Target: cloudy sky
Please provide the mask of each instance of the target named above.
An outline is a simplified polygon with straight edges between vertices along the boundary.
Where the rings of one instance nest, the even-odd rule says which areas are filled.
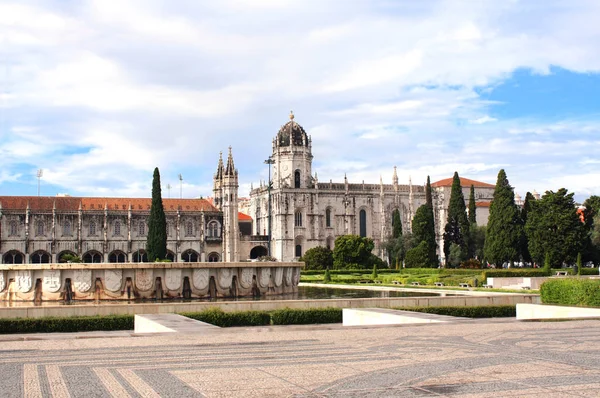
[[[450,177],[455,170],[466,177],[494,183],[499,169],[504,168],[517,192],[554,190],[565,186],[580,200],[600,192],[600,29],[600,2],[595,0],[468,1],[356,0],[349,1],[283,0],[158,1],[0,0],[0,195],[37,195],[36,171],[42,168],[41,195],[150,196],[153,167],[161,168],[164,196],[179,197],[179,172],[183,175],[183,197],[209,196],[219,154],[231,145],[240,177],[240,197],[248,194],[250,185],[268,177],[264,161],[271,153],[271,142],[291,110],[313,139],[314,168],[320,181],[342,181],[345,172],[350,182],[390,182],[395,164],[402,183],[422,184],[428,174],[434,180]]]

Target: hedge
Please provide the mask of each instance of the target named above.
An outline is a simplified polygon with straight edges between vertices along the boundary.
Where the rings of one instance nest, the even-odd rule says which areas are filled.
[[[90,331],[134,330],[134,315],[110,315],[108,316],[68,317],[25,318],[20,318],[10,319],[6,318],[0,319],[0,334],[31,333],[77,332]]]
[[[328,307],[326,308],[296,309],[285,308],[271,312],[271,320],[273,325],[311,324],[342,323],[342,308],[337,308]]]
[[[420,312],[459,317],[476,318],[485,318],[508,317],[516,317],[516,306],[504,305],[506,306],[486,306],[464,307],[453,306],[441,307],[421,307],[395,308],[399,310]]]
[[[554,304],[575,306],[596,307],[600,307],[600,280],[593,279],[573,278],[562,278],[560,279],[552,279],[543,283],[540,289],[541,301],[545,304]]]
[[[180,313],[180,315],[184,316],[221,327],[248,326],[258,326],[269,325],[271,321],[271,317],[269,313],[265,311],[251,311],[225,312],[219,308],[212,308],[201,312],[188,312]]]

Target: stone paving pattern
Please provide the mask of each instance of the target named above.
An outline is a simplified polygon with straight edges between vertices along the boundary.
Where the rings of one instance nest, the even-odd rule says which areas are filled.
[[[136,337],[124,332],[64,335],[34,335],[23,341],[23,336],[0,336],[0,397],[275,397],[600,397],[600,320],[520,323],[512,320],[479,320],[429,325],[347,328],[336,326],[237,328],[202,334],[176,334]]]

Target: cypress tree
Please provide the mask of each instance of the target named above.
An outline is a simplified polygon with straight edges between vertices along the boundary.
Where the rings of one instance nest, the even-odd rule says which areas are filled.
[[[472,184],[470,188],[469,204],[468,209],[468,216],[469,222],[471,226],[476,225],[476,207],[475,196],[474,185]]]
[[[397,269],[404,256],[404,242],[402,230],[402,224],[399,210],[395,209],[392,214],[392,237],[388,240],[387,247],[388,252],[390,265]]]
[[[525,198],[521,212],[521,224],[524,228],[527,222],[528,216],[532,209],[532,205],[535,199],[531,192],[527,192]],[[524,262],[532,263],[531,255],[528,248],[528,241],[527,234],[523,232],[521,235],[520,251],[520,255]]]
[[[429,207],[433,209],[432,196],[432,191],[430,182],[430,178],[431,177],[427,176],[427,181],[425,193],[426,195],[426,203]]]
[[[436,245],[435,236],[435,229],[432,209],[426,204],[418,208],[413,219],[412,226],[413,239],[417,245],[424,241],[427,245],[427,251],[429,260],[427,265],[432,267],[437,265]]]
[[[491,204],[484,249],[484,256],[487,261],[498,266],[503,264],[503,262],[517,260],[521,238],[523,231],[518,209],[514,200],[514,192],[508,181],[505,171],[501,169],[498,174],[496,186]]]
[[[466,212],[465,200],[463,194],[459,176],[456,171],[454,174],[448,210],[448,215],[444,235],[444,253],[447,261],[449,257],[451,244],[454,243],[460,246],[461,251],[460,256],[460,260],[465,260],[468,254],[467,242],[469,234],[469,224]]]
[[[392,235],[394,239],[401,239],[402,237],[402,224],[399,211],[398,209],[395,209],[392,214],[392,221],[393,233]]]
[[[160,259],[165,259],[167,251],[166,218],[162,201],[159,169],[156,167],[154,171],[152,190],[152,201],[150,214],[146,250],[147,248],[148,261],[153,262]]]

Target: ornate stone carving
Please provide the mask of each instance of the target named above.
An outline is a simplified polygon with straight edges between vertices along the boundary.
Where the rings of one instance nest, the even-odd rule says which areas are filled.
[[[208,288],[209,280],[209,270],[207,269],[194,269],[193,271],[192,278],[194,287],[199,290],[203,290],[207,288]]]
[[[182,269],[166,269],[165,272],[165,286],[170,290],[179,290],[181,286],[182,276]]]
[[[243,268],[241,269],[240,278],[240,285],[244,288],[248,288],[252,287],[252,280],[254,273],[254,268]]]
[[[221,288],[228,288],[231,286],[232,276],[232,270],[229,268],[222,268],[218,269],[218,278],[219,284]]]
[[[0,271],[0,291],[2,291],[5,289],[6,285],[6,275],[5,271]]]
[[[291,286],[292,284],[292,280],[293,268],[289,267],[286,267],[285,270],[285,285],[287,286]]]
[[[271,273],[271,268],[259,268],[260,271],[259,276],[259,285],[264,288],[268,287],[270,279]]]
[[[300,268],[293,268],[293,276],[292,278],[293,286],[298,286],[300,279]]]
[[[153,270],[147,269],[139,269],[135,271],[135,282],[136,286],[139,290],[146,291],[151,289],[153,285]]]
[[[105,288],[110,291],[115,292],[121,290],[122,280],[122,270],[105,270],[105,279],[104,277]]]
[[[84,293],[89,291],[92,285],[92,270],[74,270],[74,281],[75,289],[80,292]]]
[[[19,292],[25,293],[30,291],[32,286],[32,271],[17,271],[16,274],[16,282]]]
[[[61,282],[60,278],[61,272],[60,270],[43,270],[43,290],[49,292],[53,293],[58,292],[61,286]]]
[[[275,267],[274,282],[275,286],[278,287],[282,285],[283,279],[283,268],[281,267],[277,267],[276,269]]]

